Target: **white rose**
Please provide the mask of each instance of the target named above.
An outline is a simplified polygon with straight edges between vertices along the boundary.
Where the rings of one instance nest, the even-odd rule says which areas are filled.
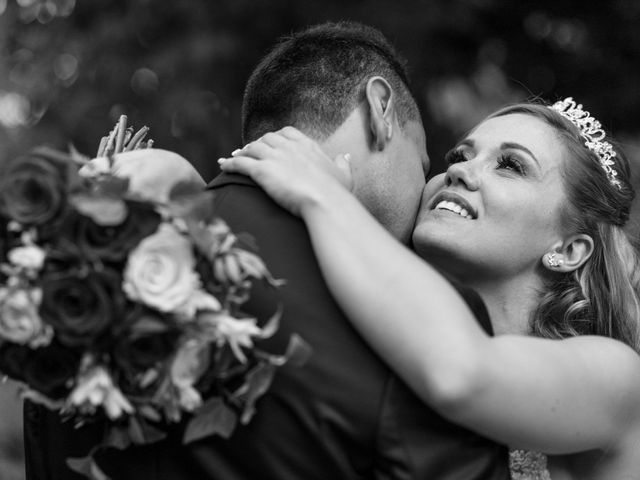
[[[168,201],[171,190],[177,183],[184,182],[199,185],[203,188],[206,184],[192,164],[182,156],[170,151],[159,149],[141,149],[115,155],[113,172],[116,176],[130,178],[129,190],[145,198],[163,203]]]
[[[90,178],[97,177],[101,175],[112,173],[111,162],[108,157],[99,157],[93,159],[81,167],[78,172],[81,177]]]
[[[29,344],[32,348],[49,344],[53,336],[53,330],[50,326],[43,323],[38,313],[38,309],[42,296],[41,289],[5,288],[0,288],[0,337],[18,344]]]
[[[25,246],[15,247],[8,252],[7,257],[12,264],[26,269],[36,270],[40,270],[43,266],[46,255],[43,249],[35,245],[27,245]]]
[[[189,239],[179,233],[171,224],[163,223],[154,234],[142,240],[135,249],[130,252],[124,274],[123,290],[131,300],[140,302],[164,312],[170,312],[179,310],[185,306],[200,286],[200,278],[194,270],[195,262],[192,245]]]

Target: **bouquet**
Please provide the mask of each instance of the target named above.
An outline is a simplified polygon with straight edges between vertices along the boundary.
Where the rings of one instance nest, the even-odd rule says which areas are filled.
[[[167,201],[158,201],[130,190],[130,180],[113,175],[113,154],[146,147],[145,128],[134,134],[123,116],[112,132],[102,141],[97,155],[104,161],[88,161],[75,152],[68,154],[42,148],[8,164],[0,177],[0,372],[22,383],[24,397],[42,404],[76,424],[107,419],[108,432],[103,444],[95,447],[87,458],[67,460],[71,468],[93,478],[105,478],[91,458],[95,448],[149,443],[165,438],[164,425],[188,419],[183,441],[188,442],[210,435],[229,436],[238,422],[249,422],[257,399],[267,390],[276,368],[286,362],[301,363],[308,352],[303,341],[293,334],[287,351],[279,356],[262,350],[255,342],[270,336],[277,330],[280,310],[262,324],[241,312],[254,282],[261,281],[275,287],[279,285],[246,240],[234,234],[212,209],[211,192],[203,192],[202,185],[176,184]]]

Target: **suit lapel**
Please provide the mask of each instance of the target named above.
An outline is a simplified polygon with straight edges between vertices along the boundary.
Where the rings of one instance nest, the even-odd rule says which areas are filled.
[[[215,189],[230,185],[237,185],[250,186],[254,187],[259,188],[257,184],[249,177],[240,174],[226,173],[222,172],[217,176],[207,185],[207,189]]]

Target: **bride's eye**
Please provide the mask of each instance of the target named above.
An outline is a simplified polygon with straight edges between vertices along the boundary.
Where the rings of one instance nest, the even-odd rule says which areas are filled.
[[[517,173],[521,175],[526,175],[526,170],[524,165],[515,157],[509,154],[502,154],[497,161],[497,168],[502,169],[509,170]]]
[[[445,157],[445,161],[448,167],[453,164],[462,162],[467,161],[467,159],[464,154],[460,149],[454,149],[446,153]]]

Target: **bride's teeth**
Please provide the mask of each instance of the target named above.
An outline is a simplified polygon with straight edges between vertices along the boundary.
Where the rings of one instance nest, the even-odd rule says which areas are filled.
[[[462,207],[458,204],[454,202],[450,201],[442,200],[433,209],[442,209],[450,211],[456,213],[465,218],[469,219],[473,219],[473,218],[466,209]]]

